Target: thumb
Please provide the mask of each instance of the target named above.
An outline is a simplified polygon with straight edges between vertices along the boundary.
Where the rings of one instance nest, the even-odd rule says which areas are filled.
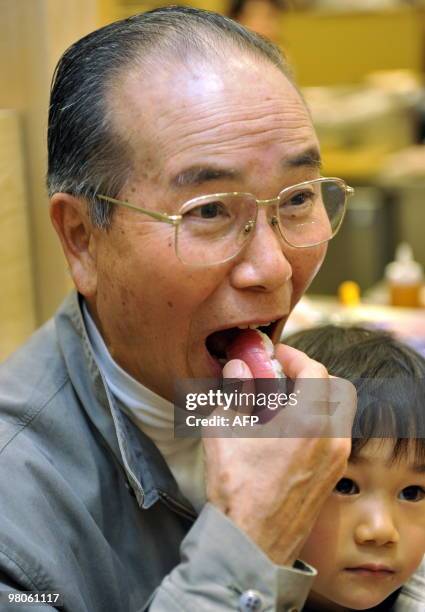
[[[223,390],[230,387],[233,391],[234,381],[240,387],[240,391],[247,393],[249,398],[255,391],[255,382],[251,371],[245,362],[239,359],[235,359],[230,361],[223,367]],[[251,400],[246,403],[242,405],[235,402],[233,404],[231,409],[242,414],[251,414],[253,409]],[[237,381],[242,381],[238,384]],[[226,381],[230,381],[227,384]]]
[[[244,361],[238,359],[234,359],[226,363],[223,369],[223,378],[248,379],[252,379],[253,376],[249,368]]]

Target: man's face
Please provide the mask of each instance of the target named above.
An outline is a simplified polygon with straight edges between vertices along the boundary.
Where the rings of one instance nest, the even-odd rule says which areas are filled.
[[[312,565],[319,571],[310,598],[320,609],[329,610],[349,609],[362,610],[376,606],[406,582],[419,565],[425,552],[425,483],[424,466],[416,466],[413,454],[392,464],[393,440],[370,440],[354,460],[349,462],[345,477],[340,480],[323,507],[316,523],[299,557]]]
[[[183,203],[196,196],[220,192],[250,192],[262,199],[273,198],[285,187],[319,177],[317,140],[307,111],[298,93],[274,66],[229,52],[229,59],[225,66],[193,62],[189,67],[180,65],[161,69],[147,78],[134,71],[125,78],[113,96],[112,104],[117,128],[131,147],[134,157],[133,177],[118,197],[152,210],[176,214]],[[213,332],[251,323],[279,322],[268,330],[276,342],[286,318],[313,278],[325,255],[326,246],[296,250],[284,244],[270,223],[270,213],[260,209],[254,237],[235,259],[219,265],[199,268],[183,265],[175,255],[173,226],[119,207],[109,232],[96,231],[97,290],[89,301],[113,357],[126,370],[145,385],[168,399],[172,399],[174,380],[178,378],[212,377],[219,373],[218,364],[207,349],[206,340]]]

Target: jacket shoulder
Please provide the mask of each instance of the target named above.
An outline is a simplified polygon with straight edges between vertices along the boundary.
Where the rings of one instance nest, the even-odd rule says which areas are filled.
[[[61,352],[57,337],[54,321],[52,318],[31,336],[29,340],[0,366],[0,423],[2,423],[0,441],[0,453],[10,436],[15,434],[17,429],[24,427],[39,413],[68,381],[68,373]]]

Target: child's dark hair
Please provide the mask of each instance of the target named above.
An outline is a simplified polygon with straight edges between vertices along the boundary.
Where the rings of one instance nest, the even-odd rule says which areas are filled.
[[[352,456],[356,455],[371,438],[395,438],[393,459],[397,460],[411,450],[410,439],[415,439],[415,460],[420,463],[425,463],[425,358],[387,333],[357,326],[345,327],[328,325],[299,332],[284,339],[285,343],[302,351],[325,366],[330,374],[350,380],[356,386],[358,398],[358,406],[353,429]]]

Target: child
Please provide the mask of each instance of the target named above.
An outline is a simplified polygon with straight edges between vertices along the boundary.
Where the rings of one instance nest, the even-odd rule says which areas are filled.
[[[424,423],[425,403],[425,359],[387,334],[358,327],[344,328],[327,326],[301,332],[285,339],[286,343],[299,349],[326,366],[330,374],[351,380],[357,389],[358,407],[353,430],[352,450],[346,472],[322,508],[316,523],[300,554],[300,558],[314,566],[318,574],[304,610],[309,612],[359,610],[390,611],[425,611],[425,563],[419,568],[425,551],[425,429]]]

